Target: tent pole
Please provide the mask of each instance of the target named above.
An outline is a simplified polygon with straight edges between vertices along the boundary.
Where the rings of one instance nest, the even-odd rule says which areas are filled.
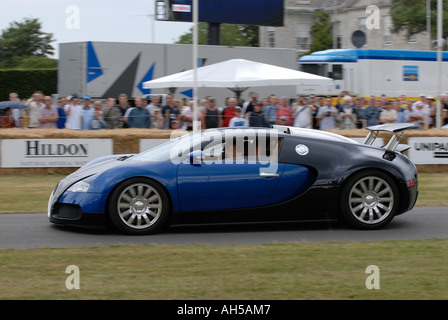
[[[442,74],[441,70],[442,64],[442,48],[443,34],[442,30],[443,26],[443,4],[442,0],[438,0],[437,5],[437,86],[436,119],[436,123],[434,124],[437,129],[441,129],[441,116],[442,116],[440,107],[442,102],[441,101]]]
[[[193,58],[194,79],[193,92],[193,132],[200,130],[200,123],[198,120],[198,102],[197,83],[198,77],[197,73],[198,63],[198,0],[193,0]]]

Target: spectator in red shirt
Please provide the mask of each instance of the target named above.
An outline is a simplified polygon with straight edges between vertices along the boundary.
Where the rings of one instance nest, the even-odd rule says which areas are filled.
[[[229,125],[230,120],[234,117],[235,117],[237,104],[237,99],[235,98],[229,98],[227,102],[227,106],[223,111],[223,127],[228,127]]]
[[[16,127],[15,122],[15,121],[11,115],[10,112],[10,108],[6,108],[3,117],[1,117],[1,128],[5,128],[4,129],[8,128],[12,128]]]
[[[280,118],[283,117],[287,117],[288,121],[287,120],[287,125],[292,126],[293,124],[293,118],[294,120],[291,110],[291,108],[288,103],[288,98],[286,97],[282,97],[280,100],[280,106],[277,110],[276,117],[277,119],[276,124],[280,124]]]

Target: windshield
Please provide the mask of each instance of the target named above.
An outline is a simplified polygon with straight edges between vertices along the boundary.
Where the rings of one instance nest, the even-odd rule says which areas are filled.
[[[147,150],[137,155],[132,158],[133,160],[144,161],[182,161],[194,148],[192,147],[196,146],[200,147],[201,139],[201,133],[192,133],[190,134],[181,136],[175,139],[173,139],[154,147]]]

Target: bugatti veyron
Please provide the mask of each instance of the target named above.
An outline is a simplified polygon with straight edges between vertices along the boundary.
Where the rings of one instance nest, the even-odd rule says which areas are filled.
[[[56,224],[82,226],[104,226],[111,225],[128,234],[152,234],[163,226],[184,224],[269,221],[341,220],[353,227],[363,229],[375,229],[385,226],[396,216],[411,210],[418,196],[418,180],[416,167],[403,152],[409,147],[398,143],[406,130],[412,126],[407,124],[390,124],[370,127],[363,144],[338,134],[317,130],[278,126],[271,128],[224,128],[207,130],[184,135],[138,154],[113,155],[97,159],[85,165],[59,182],[51,194],[48,205],[49,220]],[[386,145],[379,147],[373,142],[383,130],[389,132],[391,137]]]

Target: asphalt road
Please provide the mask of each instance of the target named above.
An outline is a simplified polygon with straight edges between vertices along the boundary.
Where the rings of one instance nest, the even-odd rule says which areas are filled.
[[[397,217],[387,226],[381,230],[369,231],[353,230],[337,224],[319,223],[258,224],[252,225],[200,226],[176,227],[155,235],[145,236],[130,236],[121,234],[112,230],[91,230],[70,228],[58,226],[49,222],[46,214],[0,214],[0,248],[15,248],[20,249],[50,247],[76,247],[133,244],[170,245],[199,244],[210,245],[255,244],[301,242],[346,241],[373,241],[399,239],[413,239],[448,238],[448,207],[418,207],[409,212]]]

